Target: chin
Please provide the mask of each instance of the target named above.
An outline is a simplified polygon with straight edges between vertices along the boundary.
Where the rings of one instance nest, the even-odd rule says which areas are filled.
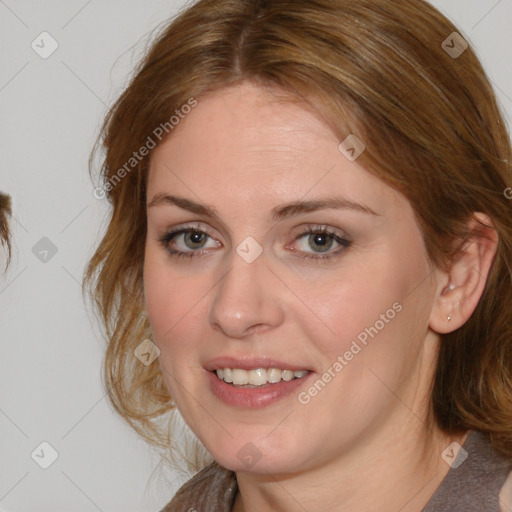
[[[237,473],[247,473],[263,475],[276,474],[289,474],[297,472],[297,466],[292,459],[291,461],[289,454],[286,461],[279,458],[270,460],[264,457],[253,463],[249,463],[241,462],[238,458],[236,453],[229,456],[225,455],[215,459],[220,465],[228,469]]]
[[[236,441],[230,438],[224,446],[218,446],[210,452],[216,461],[222,466],[230,470],[237,472],[259,474],[284,474],[295,473],[307,465],[305,461],[311,458],[304,453],[297,453],[297,446],[304,446],[300,441],[288,438],[288,443],[276,443],[271,445],[267,442],[265,446],[252,441],[245,435]],[[254,439],[261,439],[268,434],[263,434]]]

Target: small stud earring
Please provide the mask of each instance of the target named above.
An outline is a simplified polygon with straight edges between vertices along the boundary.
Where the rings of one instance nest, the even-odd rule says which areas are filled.
[[[454,286],[451,282],[449,285],[445,287],[442,293],[443,295],[446,294],[455,289],[455,284]]]

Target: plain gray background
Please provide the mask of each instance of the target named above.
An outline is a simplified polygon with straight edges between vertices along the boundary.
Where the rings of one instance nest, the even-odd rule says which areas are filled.
[[[101,364],[105,347],[99,327],[84,307],[80,284],[84,269],[103,228],[108,204],[92,195],[95,185],[89,178],[87,161],[105,112],[124,87],[136,62],[143,53],[152,31],[185,4],[182,0],[73,0],[31,1],[0,0],[0,122],[0,189],[12,195],[14,210],[13,226],[15,245],[13,264],[0,283],[0,511],[23,512],[63,511],[72,512],[155,512],[168,502],[183,479],[171,471],[159,471],[158,456],[110,409],[101,381]],[[509,126],[512,112],[512,0],[437,0],[432,2],[453,20],[478,53],[494,86]],[[34,461],[51,457],[51,449],[40,443],[48,442],[59,455],[51,466],[44,470]],[[43,58],[53,45],[59,46],[49,57]]]

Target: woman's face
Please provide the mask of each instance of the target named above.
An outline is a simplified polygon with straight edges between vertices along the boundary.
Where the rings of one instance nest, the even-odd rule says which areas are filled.
[[[175,134],[153,152],[147,190],[148,226],[144,267],[145,299],[155,341],[161,352],[159,361],[168,388],[183,417],[216,460],[232,470],[262,473],[295,472],[324,464],[379,436],[385,440],[407,426],[427,404],[438,339],[428,327],[437,286],[410,203],[400,194],[344,156],[338,147],[340,143],[328,128],[309,111],[291,102],[284,102],[255,86],[245,84],[205,96],[181,123]],[[223,377],[238,384],[222,382],[213,370],[228,368]],[[256,387],[242,387],[249,377],[253,383],[281,380]]]

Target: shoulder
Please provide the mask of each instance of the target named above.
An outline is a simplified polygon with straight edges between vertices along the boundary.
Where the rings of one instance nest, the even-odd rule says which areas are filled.
[[[453,512],[501,512],[503,508],[503,490],[510,482],[509,476],[512,469],[512,462],[494,451],[486,435],[475,431],[471,431],[462,447],[455,454],[453,449],[445,456],[451,468],[447,475],[425,508],[422,512],[433,512],[441,510],[449,510]],[[451,456],[453,460],[449,461]]]
[[[231,510],[238,488],[235,473],[222,467],[218,463],[214,462],[204,468],[182,486],[178,491],[173,499],[161,512],[191,512],[195,511],[228,512]]]

